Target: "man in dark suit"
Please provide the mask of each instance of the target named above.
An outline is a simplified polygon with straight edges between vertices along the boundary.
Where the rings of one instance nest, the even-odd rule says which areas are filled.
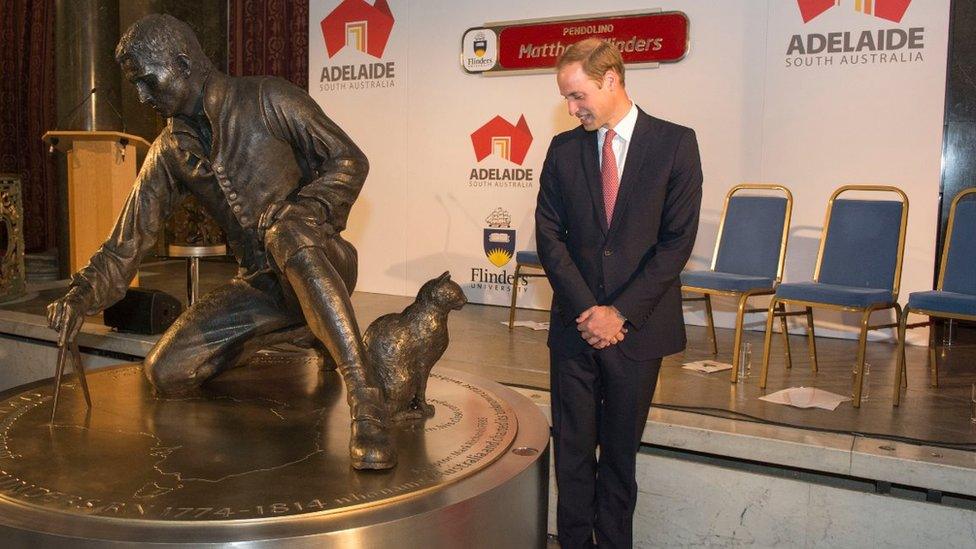
[[[590,38],[567,49],[557,63],[557,82],[571,115],[580,118],[581,126],[553,138],[542,170],[536,215],[537,249],[554,290],[550,333],[552,418],[558,498],[557,523],[562,548],[591,547],[594,541],[602,547],[631,547],[633,534],[632,520],[637,494],[635,471],[636,456],[663,356],[681,351],[685,344],[679,274],[691,254],[697,230],[701,197],[702,174],[696,136],[693,130],[646,115],[630,100],[624,86],[624,66],[619,52],[608,42]]]

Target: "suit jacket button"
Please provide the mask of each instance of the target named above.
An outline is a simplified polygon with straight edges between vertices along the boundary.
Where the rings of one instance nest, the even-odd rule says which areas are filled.
[[[613,252],[611,252],[613,251],[608,249],[604,251],[604,255],[607,256],[611,256]]]
[[[242,208],[240,205],[234,205],[232,208],[233,212],[237,213],[241,212]]]

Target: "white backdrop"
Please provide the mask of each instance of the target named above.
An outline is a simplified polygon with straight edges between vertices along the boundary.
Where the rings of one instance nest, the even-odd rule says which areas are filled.
[[[686,12],[691,22],[691,49],[683,62],[627,72],[627,87],[632,97],[647,113],[693,127],[698,134],[705,177],[700,233],[689,268],[706,268],[710,261],[724,195],[730,186],[743,181],[782,183],[791,189],[796,200],[785,275],[787,282],[811,279],[826,202],[833,189],[848,182],[897,185],[908,193],[911,203],[901,300],[906,302],[908,292],[931,288],[939,187],[949,0],[914,0],[899,23],[858,12],[848,0],[804,24],[796,0],[656,1],[652,7]],[[507,278],[514,270],[514,259],[498,268],[487,259],[483,243],[487,217],[499,207],[509,213],[517,250],[534,249],[533,214],[541,166],[551,136],[576,125],[558,94],[553,74],[487,76],[464,73],[458,61],[463,30],[490,22],[593,13],[593,3],[576,0],[451,2],[389,0],[395,22],[380,59],[349,46],[328,58],[320,23],[339,6],[358,10],[351,20],[375,8],[361,0],[312,0],[310,8],[310,93],[365,151],[371,162],[370,177],[352,213],[346,236],[360,249],[360,290],[411,296],[426,280],[448,269],[473,302],[506,304],[511,296]],[[787,54],[792,36],[851,32],[855,45],[862,30],[923,28],[921,46],[863,60],[859,53]],[[494,154],[478,163],[470,135],[497,116],[514,125],[523,114],[533,139],[521,166]],[[361,66],[379,63],[394,75],[339,82],[322,81],[322,71],[351,64],[346,75],[357,76]],[[817,311],[819,334],[851,336],[855,322],[853,316]],[[533,278],[520,298],[520,305],[547,308],[551,294],[548,285]],[[472,169],[531,169],[531,178],[471,179]],[[604,12],[648,9],[646,1],[616,0],[599,8]],[[731,302],[716,303],[717,324],[731,327],[733,316]],[[688,323],[703,323],[701,311],[692,305],[685,310]],[[383,40],[382,32],[367,21],[366,40]],[[762,316],[750,317],[751,327],[761,326]]]

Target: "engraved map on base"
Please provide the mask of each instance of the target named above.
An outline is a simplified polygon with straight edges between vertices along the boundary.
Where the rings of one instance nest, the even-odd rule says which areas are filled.
[[[50,380],[31,389],[18,388],[0,395],[0,513],[10,505],[28,505],[40,512],[165,521],[226,521],[342,511],[404,497],[458,480],[484,467],[506,452],[517,432],[516,416],[508,404],[483,388],[436,372],[431,375],[426,395],[437,411],[434,417],[396,427],[399,464],[391,471],[355,472],[348,463],[349,411],[340,377],[334,372],[322,372],[312,359],[286,364],[273,360],[257,361],[210,381],[203,396],[181,399],[156,399],[137,365],[88,373],[94,409],[87,411],[80,387],[66,379],[55,425],[50,424],[52,389]]]

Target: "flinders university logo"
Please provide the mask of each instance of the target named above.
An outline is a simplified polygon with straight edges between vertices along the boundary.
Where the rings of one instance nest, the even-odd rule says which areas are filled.
[[[508,263],[514,255],[515,249],[516,231],[510,228],[511,218],[507,211],[499,207],[492,211],[485,221],[489,227],[484,229],[483,246],[485,254],[489,261],[498,268],[502,267]]]
[[[474,53],[476,57],[480,58],[484,57],[487,51],[487,39],[485,33],[482,31],[475,34],[473,38],[472,44]]]
[[[461,64],[464,69],[470,73],[477,73],[489,70],[495,67],[497,59],[497,47],[498,41],[496,33],[492,29],[484,28],[475,28],[467,30],[462,38]]]
[[[511,215],[503,208],[497,207],[487,217],[485,221],[488,226],[483,230],[483,248],[486,258],[496,268],[472,267],[468,288],[478,291],[487,292],[502,292],[507,293],[511,291],[524,292],[528,282],[527,277],[521,275],[517,281],[514,274],[501,268],[510,263],[515,254],[516,238],[516,230],[511,228]]]
[[[851,0],[854,11],[895,22],[900,22],[912,0]],[[796,0],[804,23],[808,22],[830,9],[841,5],[842,0]]]
[[[328,58],[333,58],[343,50],[351,49],[378,60],[382,59],[394,25],[395,19],[387,0],[377,0],[371,5],[364,0],[344,0],[320,22]],[[335,91],[384,87],[393,87],[395,75],[395,61],[324,66],[320,78],[320,91]]]
[[[890,65],[922,62],[925,45],[925,28],[920,26],[877,28],[873,24],[871,29],[839,29],[813,33],[792,35],[786,48],[785,67],[806,68],[818,68],[863,65],[885,64]],[[840,18],[853,24],[863,24],[867,20],[854,15],[860,14],[895,23],[901,23],[910,5],[912,0],[796,0],[804,26],[833,8],[847,6],[850,17]],[[832,13],[846,13],[841,9]],[[838,18],[829,18],[832,22]]]
[[[473,132],[470,137],[476,160],[480,163],[491,157],[499,158],[519,166],[523,164],[533,139],[524,115],[522,114],[515,125],[500,116],[496,116]],[[528,168],[514,168],[472,167],[469,176],[469,187],[509,187],[532,188],[533,169]]]

